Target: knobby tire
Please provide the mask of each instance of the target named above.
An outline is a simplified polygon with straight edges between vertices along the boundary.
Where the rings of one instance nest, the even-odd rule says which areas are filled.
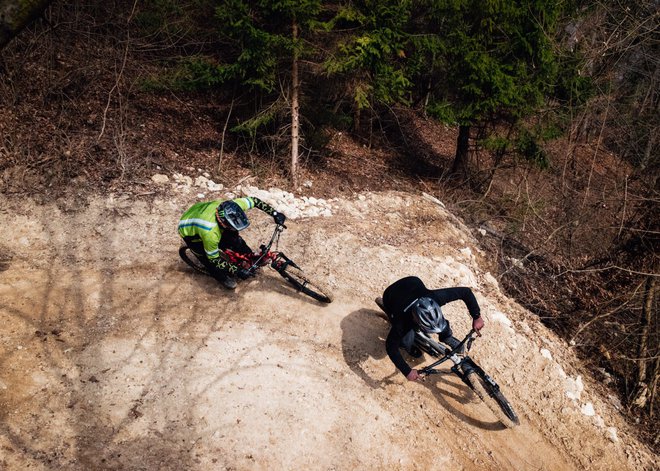
[[[333,300],[332,296],[327,288],[317,282],[312,281],[299,269],[290,265],[283,269],[276,271],[293,286],[296,290],[305,294],[320,302],[329,303]]]
[[[182,259],[191,267],[198,272],[207,275],[211,275],[210,273],[199,260],[188,246],[181,246],[179,249],[179,254]]]
[[[495,389],[481,377],[478,373],[473,371],[468,374],[466,379],[471,385],[476,394],[477,394],[505,427],[512,428],[519,425],[519,420],[511,405],[499,389]]]

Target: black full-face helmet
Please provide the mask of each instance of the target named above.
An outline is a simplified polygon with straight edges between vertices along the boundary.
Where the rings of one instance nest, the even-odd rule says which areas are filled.
[[[447,322],[443,315],[440,307],[436,301],[429,297],[421,297],[414,302],[411,307],[413,319],[418,326],[426,333],[439,333],[446,329]]]
[[[216,209],[216,218],[220,226],[228,230],[241,231],[248,227],[250,223],[243,209],[235,202],[230,200],[222,202]]]

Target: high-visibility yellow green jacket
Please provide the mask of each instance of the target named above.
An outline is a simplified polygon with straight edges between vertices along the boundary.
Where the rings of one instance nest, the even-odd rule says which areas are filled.
[[[196,203],[183,214],[178,225],[178,232],[181,237],[194,237],[193,242],[202,241],[206,257],[219,269],[233,274],[237,271],[238,267],[223,259],[220,255],[219,244],[224,230],[218,224],[216,218],[216,207],[225,200],[216,200]],[[256,207],[270,215],[274,215],[275,209],[268,204],[256,197],[248,197],[232,199],[236,203],[245,211]]]

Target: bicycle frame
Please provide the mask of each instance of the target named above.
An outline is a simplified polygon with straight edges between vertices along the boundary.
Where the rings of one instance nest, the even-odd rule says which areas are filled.
[[[469,358],[467,355],[471,347],[472,343],[478,334],[473,328],[454,349],[445,348],[445,354],[435,362],[418,371],[422,374],[427,375],[441,373],[434,368],[450,359],[454,363],[453,372],[463,379],[463,374],[457,368],[462,362]],[[435,349],[441,346],[438,344],[425,334],[421,332],[417,332],[416,335],[420,337],[426,342],[430,344]],[[465,353],[465,355],[461,357],[458,353],[467,342]],[[479,368],[478,366],[471,361],[471,366]]]
[[[450,359],[455,365],[451,367],[451,371],[458,376],[465,383],[470,387],[472,387],[465,377],[465,374],[458,368],[463,362],[468,362],[471,369],[476,372],[496,390],[500,389],[498,384],[478,365],[467,355],[471,347],[473,342],[479,334],[473,328],[454,349],[445,348],[445,355],[433,363],[419,370],[419,373],[425,376],[432,374],[439,374],[442,372],[434,368]],[[416,333],[425,340],[434,344],[440,346],[421,331]],[[458,353],[467,342],[465,354],[460,357]]]
[[[231,263],[241,266],[249,271],[253,276],[258,269],[266,265],[270,264],[273,269],[280,271],[284,269],[289,265],[299,268],[296,264],[281,252],[270,250],[274,243],[277,246],[282,231],[287,227],[282,224],[277,224],[268,244],[264,244],[260,245],[260,252],[252,254],[242,254],[229,249],[224,251],[225,254]]]

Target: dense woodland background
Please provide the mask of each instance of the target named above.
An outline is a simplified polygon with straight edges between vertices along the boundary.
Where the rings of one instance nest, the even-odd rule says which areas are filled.
[[[155,172],[189,172],[202,167],[220,182],[254,176],[263,184],[276,184],[294,189],[307,182],[304,191],[327,195],[385,188],[434,193],[483,234],[493,267],[506,291],[569,341],[603,385],[617,392],[630,419],[640,424],[640,433],[657,448],[658,380],[660,373],[658,290],[660,221],[658,203],[660,93],[659,2],[515,0],[337,1],[291,0],[0,1],[0,190],[9,194],[31,194],[38,198],[82,197],[92,187],[114,190],[138,185]]]

